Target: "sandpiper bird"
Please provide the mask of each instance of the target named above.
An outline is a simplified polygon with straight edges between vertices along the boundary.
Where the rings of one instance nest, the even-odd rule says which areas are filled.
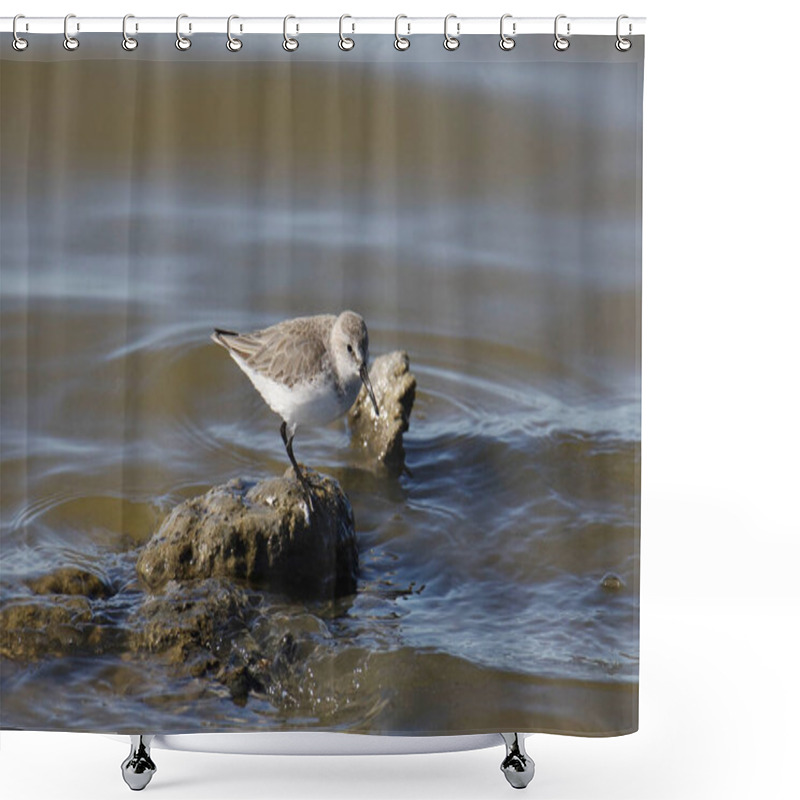
[[[368,373],[368,332],[363,318],[355,312],[345,311],[338,315],[320,315],[286,320],[263,330],[243,334],[216,328],[211,340],[225,348],[251,381],[270,408],[282,418],[281,435],[289,458],[307,498],[309,509],[313,510],[310,488],[301,471],[293,453],[292,441],[299,426],[325,424],[344,415],[354,403],[363,383],[367,389],[377,416],[379,411]]]

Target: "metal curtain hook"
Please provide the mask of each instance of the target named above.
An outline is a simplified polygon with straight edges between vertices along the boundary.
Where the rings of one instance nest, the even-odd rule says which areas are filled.
[[[299,45],[299,41],[297,38],[293,38],[288,35],[288,21],[292,19],[297,19],[292,15],[288,15],[284,18],[283,33],[284,40],[282,44],[284,50],[288,52],[292,52],[298,49]],[[299,25],[296,26],[296,31],[299,32]]]
[[[354,39],[345,37],[343,31],[343,24],[345,19],[353,19],[349,14],[345,14],[340,17],[339,24],[339,40],[338,45],[341,50],[346,51],[352,50],[355,44]],[[351,23],[353,33],[355,29],[355,24]]]
[[[617,18],[616,25],[616,35],[617,39],[615,43],[616,49],[621,52],[625,52],[631,49],[632,43],[630,39],[624,38],[621,34],[621,20],[630,18],[626,15],[621,15]],[[628,35],[631,35],[632,31],[632,26],[629,22],[628,27]]]
[[[76,18],[76,14],[67,14],[64,19],[64,38],[63,47],[69,51],[75,51],[79,46],[79,42],[77,38],[73,37],[69,34],[68,27],[69,20]],[[76,30],[79,30],[79,26],[77,26]]]
[[[231,32],[231,24],[234,19],[239,19],[238,15],[232,15],[228,17],[227,26],[227,39],[226,46],[229,51],[233,52],[237,52],[242,48],[243,44],[242,40],[233,36]],[[240,31],[243,29],[240,25]]]
[[[13,48],[17,51],[24,51],[28,46],[29,42],[25,39],[20,37],[17,31],[17,23],[19,19],[25,19],[25,15],[19,14],[13,17],[12,32],[13,36],[12,43]]]
[[[121,47],[127,51],[131,51],[136,49],[138,45],[138,39],[129,36],[127,32],[127,20],[136,18],[131,14],[127,14],[123,17],[122,26],[122,37]]]
[[[407,15],[401,14],[395,18],[395,38],[394,47],[399,51],[407,50],[410,46],[410,39],[400,36],[399,31],[399,21],[402,19],[407,19]],[[410,35],[410,23],[406,23],[408,28],[407,35]]]
[[[188,50],[191,46],[192,43],[190,39],[182,35],[180,28],[181,20],[188,18],[188,14],[179,14],[176,19],[176,48],[182,51]],[[190,29],[191,31],[191,24]]]
[[[512,14],[503,14],[500,19],[500,40],[499,45],[502,50],[508,51],[514,48],[516,43],[515,39],[512,37],[516,35],[516,23],[512,23],[512,35],[510,36],[505,33],[504,28],[505,19],[512,19]]]
[[[460,33],[460,22],[457,21],[456,26],[456,36],[452,36],[448,31],[448,24],[451,19],[457,19],[457,15],[453,14],[449,14],[445,17],[444,24],[444,37],[443,46],[449,51],[455,51],[460,45],[460,40],[457,38]]]
[[[560,14],[555,17],[554,26],[554,33],[555,37],[554,44],[555,49],[559,51],[565,51],[570,45],[570,41],[559,33],[559,20],[568,18],[565,14]],[[570,34],[571,23],[567,22],[567,36],[571,35]]]

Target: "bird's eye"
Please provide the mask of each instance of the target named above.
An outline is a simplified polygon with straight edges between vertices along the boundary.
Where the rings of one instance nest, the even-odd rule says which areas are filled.
[[[351,345],[349,344],[348,343],[347,348],[348,353],[352,354],[353,353],[353,349]]]

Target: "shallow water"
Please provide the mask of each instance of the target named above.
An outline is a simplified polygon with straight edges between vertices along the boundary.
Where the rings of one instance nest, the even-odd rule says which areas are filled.
[[[123,624],[142,597],[132,569],[138,549],[176,503],[235,477],[280,475],[288,465],[275,418],[228,356],[208,338],[214,325],[247,331],[297,314],[356,309],[367,319],[372,354],[405,348],[419,385],[406,443],[408,473],[396,480],[373,476],[352,448],[343,422],[298,433],[294,449],[301,461],[340,480],[354,507],[362,567],[358,593],[336,604],[301,604],[270,596],[274,614],[315,632],[305,680],[293,701],[255,694],[240,708],[212,678],[179,676],[164,663],[114,654],[2,663],[3,727],[123,730],[141,722],[163,731],[324,727],[342,730],[452,732],[510,729],[587,732],[630,729],[638,677],[639,272],[632,258],[638,221],[622,185],[636,181],[618,168],[636,141],[614,110],[590,119],[616,158],[612,199],[567,191],[558,208],[547,203],[540,185],[512,184],[512,165],[490,180],[482,166],[462,166],[457,182],[426,171],[381,174],[379,158],[365,158],[357,175],[336,167],[321,175],[295,155],[290,169],[278,164],[267,184],[237,168],[264,144],[242,132],[229,150],[215,138],[215,162],[196,141],[179,152],[155,136],[133,145],[130,169],[41,142],[16,162],[25,137],[11,125],[4,133],[2,241],[2,543],[0,587],[4,604],[29,595],[24,580],[72,563],[103,573],[118,592],[108,607],[109,625]],[[553,96],[536,107],[549,120],[553,163],[540,184],[558,186],[558,130],[589,123],[562,117]],[[362,114],[336,134],[308,131],[303,142],[345,157],[348,126],[370,119]],[[602,587],[608,573],[622,580],[618,591]],[[379,144],[396,138],[373,121]],[[466,130],[460,140],[467,152],[479,146]],[[38,81],[55,80],[41,65]]]

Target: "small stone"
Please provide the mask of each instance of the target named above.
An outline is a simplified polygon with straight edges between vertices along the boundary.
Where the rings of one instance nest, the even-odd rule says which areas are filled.
[[[602,578],[601,585],[604,590],[611,592],[617,592],[623,589],[625,585],[621,578],[612,573],[608,573]]]
[[[38,595],[77,595],[94,599],[111,597],[115,592],[98,576],[87,570],[76,567],[62,567],[53,572],[28,581],[27,585]]]

